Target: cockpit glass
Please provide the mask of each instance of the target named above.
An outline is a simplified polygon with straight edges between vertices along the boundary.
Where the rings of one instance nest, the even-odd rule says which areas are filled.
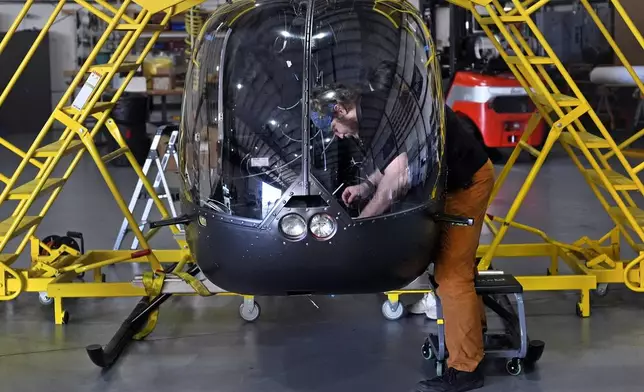
[[[442,101],[433,47],[417,14],[409,11],[407,3],[395,1],[315,1],[314,22],[311,37],[311,72],[313,83],[310,99],[311,103],[312,173],[328,189],[334,190],[339,202],[355,217],[367,217],[414,208],[429,200],[431,190],[436,187],[442,151],[441,137]]]
[[[214,212],[258,220],[267,218],[278,202],[286,203],[284,196],[304,180],[315,182],[355,219],[405,211],[423,205],[441,189],[439,175],[443,149],[443,118],[440,74],[432,43],[423,22],[405,1],[336,0],[288,1],[266,1],[241,1],[221,6],[207,22],[196,45],[187,78],[181,126],[182,173],[189,200]]]
[[[253,219],[263,219],[284,191],[300,176],[302,164],[302,92],[303,34],[306,6],[277,1],[259,5],[254,2],[242,2],[225,6],[209,20],[197,50],[187,84],[192,90],[186,97],[184,107],[185,147],[187,151],[185,180],[191,180],[193,201],[222,212]]]

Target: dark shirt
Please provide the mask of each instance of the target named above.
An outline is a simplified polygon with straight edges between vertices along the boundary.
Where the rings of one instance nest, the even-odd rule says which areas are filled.
[[[473,177],[477,171],[483,167],[488,160],[488,156],[483,147],[480,141],[476,139],[474,133],[479,131],[459,118],[448,106],[445,106],[446,122],[446,138],[445,142],[446,148],[446,161],[448,170],[447,175],[447,191],[450,192],[465,189],[472,185]]]
[[[445,155],[447,170],[447,178],[446,191],[451,192],[468,188],[472,183],[474,174],[487,162],[488,156],[480,141],[475,137],[474,132],[479,132],[471,124],[461,119],[446,105],[445,110],[445,124],[446,128]],[[350,145],[352,164],[360,168],[357,177],[363,179],[377,170],[384,174],[385,170],[396,157],[403,153],[408,152],[404,142],[396,139],[396,135],[390,124],[385,124],[383,132],[376,134],[379,122],[369,121],[374,118],[379,119],[377,114],[361,119],[360,136],[359,140],[354,138],[347,140]],[[384,105],[380,108],[375,105],[373,101],[384,100],[375,94],[370,94],[363,99],[359,117],[362,117],[362,113],[376,106],[381,115]]]

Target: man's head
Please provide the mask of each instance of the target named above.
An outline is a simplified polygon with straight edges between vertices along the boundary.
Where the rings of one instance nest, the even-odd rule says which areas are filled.
[[[359,128],[358,108],[360,99],[360,91],[356,88],[352,88],[339,84],[324,86],[326,87],[317,89],[313,92],[312,101],[312,111],[311,116],[314,123],[320,129],[332,131],[334,135],[339,138],[352,137],[357,137]]]
[[[366,75],[364,86],[359,87],[340,84],[333,84],[315,89],[312,95],[312,110],[311,117],[315,125],[322,130],[330,130],[337,138],[358,137],[360,117],[360,103],[362,95],[386,92],[391,88],[396,68],[396,63],[384,61]]]

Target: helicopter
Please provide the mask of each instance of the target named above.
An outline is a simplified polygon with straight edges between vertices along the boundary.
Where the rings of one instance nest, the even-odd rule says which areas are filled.
[[[181,200],[187,240],[197,265],[208,279],[225,290],[252,295],[295,295],[376,293],[403,287],[426,271],[438,238],[445,178],[442,80],[432,40],[419,12],[402,2],[363,1],[281,1],[264,2],[244,1],[232,3],[205,22],[187,74],[180,129]],[[359,132],[348,138],[337,134],[332,118],[340,100],[353,97]],[[388,172],[397,190],[384,195],[373,178]],[[357,187],[365,191],[349,203],[344,195]],[[390,74],[388,83],[374,87],[383,72]],[[369,214],[369,205],[385,203],[385,207]],[[401,162],[398,172],[392,169],[391,162]]]

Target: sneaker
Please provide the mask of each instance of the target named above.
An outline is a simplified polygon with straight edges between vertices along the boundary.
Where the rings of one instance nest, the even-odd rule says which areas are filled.
[[[413,391],[416,392],[464,392],[482,388],[484,385],[484,378],[478,369],[473,372],[465,372],[457,370],[453,368],[448,368],[444,375],[436,378],[419,382]]]
[[[437,318],[437,303],[435,298],[432,293],[426,293],[423,298],[414,304],[408,309],[409,313],[418,315],[425,314],[429,319],[436,320]]]

